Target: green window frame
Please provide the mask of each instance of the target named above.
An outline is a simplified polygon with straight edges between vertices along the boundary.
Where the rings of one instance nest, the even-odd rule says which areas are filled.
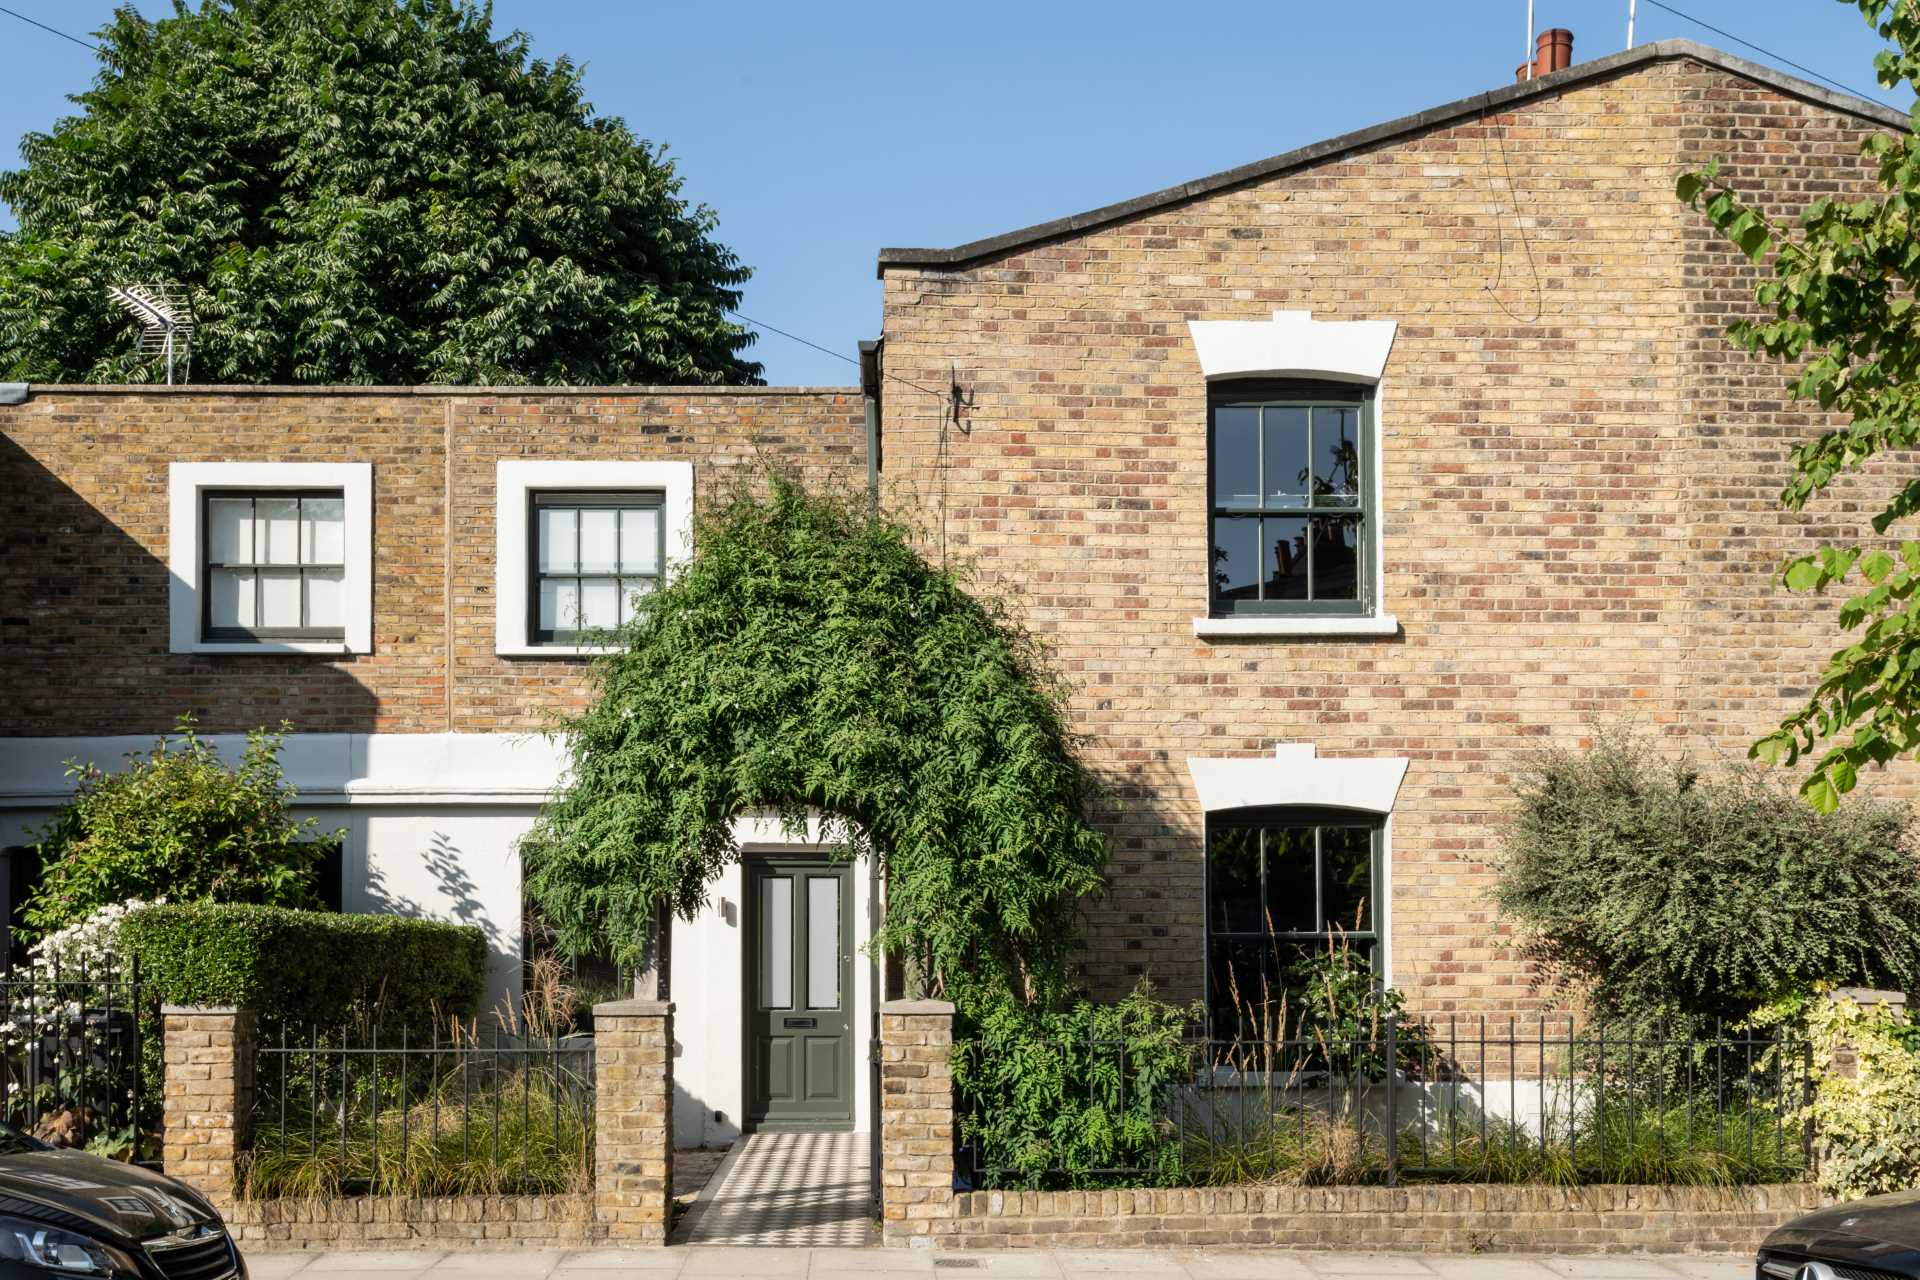
[[[614,492],[610,491],[544,490],[529,493],[528,550],[528,634],[535,643],[565,647],[592,641],[628,621],[635,608],[634,598],[657,588],[665,572],[665,496],[657,491]],[[611,597],[612,614],[606,626],[563,625],[569,615],[577,625],[584,620],[589,592]],[[611,556],[600,554],[597,560],[587,554],[587,513],[592,513],[612,534]],[[570,540],[570,545],[548,547],[549,536]]]
[[[1375,612],[1377,498],[1373,452],[1373,388],[1346,384],[1299,381],[1248,381],[1217,384],[1210,389],[1208,430],[1209,608],[1211,615],[1367,616]]]
[[[1328,946],[1329,931],[1337,926],[1352,949],[1367,956],[1378,978],[1382,925],[1379,902],[1383,878],[1383,824],[1374,815],[1344,810],[1284,808],[1238,810],[1209,814],[1206,831],[1205,940],[1207,1013],[1214,1037],[1231,1038],[1278,1030],[1280,1000],[1293,1005],[1285,970],[1308,953]]]

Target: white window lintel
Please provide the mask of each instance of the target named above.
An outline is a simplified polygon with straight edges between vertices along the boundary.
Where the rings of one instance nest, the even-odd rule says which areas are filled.
[[[1237,809],[1284,806],[1347,809],[1385,816],[1391,813],[1410,761],[1403,757],[1318,757],[1312,743],[1281,743],[1269,757],[1190,757],[1187,762],[1203,810],[1209,813]]]
[[[1315,321],[1308,311],[1276,310],[1269,321],[1188,321],[1204,378],[1208,380],[1255,377],[1298,377],[1371,384],[1380,382],[1398,326],[1393,320]]]
[[[691,557],[694,464],[680,461],[500,460],[496,468],[496,655],[514,657],[583,657],[612,651],[605,646],[538,644],[529,633],[529,494],[540,491],[660,491],[663,496],[664,548],[663,581]]]
[[[340,655],[369,653],[372,649],[372,467],[370,463],[266,462],[173,463],[169,465],[169,649],[172,653],[273,655],[280,654]],[[201,515],[202,495],[208,489],[337,489],[343,492],[344,544],[342,591],[345,611],[342,640],[207,641],[202,638],[201,579],[205,561]]]

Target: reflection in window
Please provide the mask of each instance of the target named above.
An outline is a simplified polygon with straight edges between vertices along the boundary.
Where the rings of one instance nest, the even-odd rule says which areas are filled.
[[[1215,391],[1210,438],[1212,604],[1215,612],[1359,612],[1364,606],[1369,549],[1362,449],[1364,402],[1358,389],[1316,385]]]
[[[1376,918],[1379,828],[1344,817],[1251,810],[1246,815],[1216,816],[1209,823],[1207,842],[1207,936],[1208,1004],[1215,1035],[1226,1036],[1277,1023],[1283,1001],[1289,1005],[1290,970],[1311,952],[1327,947],[1329,930],[1342,933],[1354,951],[1373,958],[1379,939]]]

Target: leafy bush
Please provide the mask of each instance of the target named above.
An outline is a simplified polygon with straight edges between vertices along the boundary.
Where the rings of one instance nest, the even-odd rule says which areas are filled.
[[[195,733],[192,718],[182,718],[176,738],[163,737],[119,773],[106,773],[93,764],[68,763],[68,775],[76,780],[75,795],[41,833],[38,844],[44,879],[24,905],[23,916],[30,934],[50,933],[84,920],[99,908],[136,899],[238,902],[301,908],[321,905],[315,891],[316,873],[338,838],[315,839],[316,819],[295,820],[290,812],[296,796],[279,765],[280,734],[251,732],[238,766],[230,767]]]
[[[264,1022],[335,1025],[363,1015],[416,1026],[432,1023],[439,1013],[471,1014],[483,997],[487,973],[487,944],[478,927],[383,915],[336,914],[237,904],[150,904],[129,914],[120,929],[121,945],[139,964],[141,978],[169,1004],[243,1007],[256,1012]]]
[[[1792,1118],[1810,1121],[1815,1135],[1820,1187],[1842,1201],[1911,1188],[1920,1183],[1920,1029],[1896,1016],[1885,1004],[1864,1006],[1851,999],[1829,999],[1824,988],[1809,995],[1784,998],[1759,1015],[1762,1023],[1786,1023],[1804,1027],[1812,1047],[1812,1091],[1805,1113]]]
[[[1162,1186],[1177,1177],[1180,1161],[1179,1140],[1167,1117],[1169,1089],[1191,1078],[1196,1061],[1184,1035],[1200,1015],[1197,1007],[1176,1007],[1154,999],[1145,983],[1117,1005],[1080,1002],[1063,1011],[1042,1012],[1007,1001],[993,1007],[970,1035],[955,1047],[954,1084],[963,1144],[971,1149],[975,1169],[1010,1185],[1027,1187],[1118,1185],[1124,1180],[1099,1170],[1138,1170],[1123,1181]]]
[[[1740,1021],[1767,1000],[1821,981],[1909,989],[1920,977],[1920,882],[1904,809],[1862,804],[1825,816],[1745,767],[1707,777],[1686,760],[1666,760],[1653,745],[1616,732],[1601,736],[1587,754],[1551,753],[1523,780],[1495,893],[1547,982],[1585,999],[1599,1016],[1679,1026]]]
[[[1247,1041],[1226,1054],[1237,1069],[1297,1071],[1303,1069],[1328,1070],[1340,1076],[1379,1081],[1387,1075],[1388,1019],[1392,1019],[1395,1064],[1400,1071],[1420,1073],[1432,1065],[1434,1056],[1425,1024],[1405,1018],[1403,994],[1382,984],[1369,956],[1354,949],[1343,930],[1328,928],[1323,944],[1299,951],[1296,944],[1272,938],[1272,969],[1283,974],[1283,990],[1244,994],[1234,987],[1238,1026],[1213,1028],[1213,1036]]]

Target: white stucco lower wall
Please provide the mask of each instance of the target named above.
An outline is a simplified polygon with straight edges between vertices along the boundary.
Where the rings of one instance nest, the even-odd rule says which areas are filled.
[[[516,843],[534,822],[541,803],[560,777],[564,761],[556,743],[535,735],[435,735],[295,734],[286,739],[280,760],[299,797],[296,815],[317,818],[321,829],[345,831],[343,908],[350,911],[394,913],[475,925],[486,935],[491,956],[487,1006],[518,1000],[521,985],[522,877]],[[63,762],[88,761],[113,771],[129,756],[151,749],[151,736],[128,737],[0,739],[0,846],[28,843],[71,790]],[[215,735],[209,739],[228,759],[236,759],[245,741],[238,735]]]

